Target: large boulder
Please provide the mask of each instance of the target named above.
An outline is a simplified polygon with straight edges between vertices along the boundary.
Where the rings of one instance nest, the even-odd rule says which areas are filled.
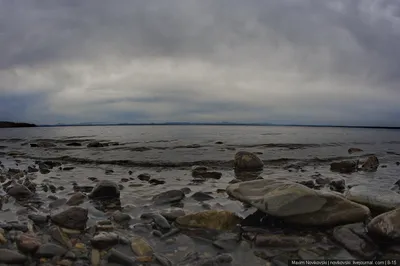
[[[197,228],[219,230],[234,230],[237,226],[243,220],[233,213],[228,211],[222,211],[210,210],[186,215],[184,216],[178,217],[175,221],[178,227],[189,228]]]
[[[330,168],[330,170],[334,172],[345,173],[351,173],[357,171],[358,165],[358,161],[341,161],[339,162],[335,162],[331,163]]]
[[[105,199],[119,199],[120,195],[120,191],[119,186],[115,183],[111,181],[107,180],[103,180],[98,183],[93,189],[91,193],[89,194],[89,198],[94,199],[100,200]]]
[[[88,219],[88,209],[83,208],[75,206],[69,208],[65,210],[52,215],[51,214],[51,219],[53,223],[59,226],[67,228],[67,229],[84,230],[86,226],[86,223]]]
[[[367,159],[362,165],[361,169],[364,171],[371,172],[373,172],[377,170],[379,166],[379,161],[377,157],[375,156],[371,156],[367,158]]]
[[[263,169],[264,164],[263,163],[259,157],[253,153],[244,151],[240,151],[235,154],[234,159],[234,166],[236,170],[254,171],[258,171]]]
[[[347,199],[367,206],[371,209],[378,212],[383,212],[395,209],[395,208],[400,207],[400,194],[397,193],[391,190],[377,188],[373,188],[363,185],[359,185],[351,188],[344,194]]]
[[[400,241],[400,208],[382,214],[372,219],[367,226],[368,232],[372,235],[377,237],[381,237],[393,240]]]
[[[238,183],[228,186],[227,192],[230,196],[255,207],[261,211],[273,216],[282,218],[285,222],[304,225],[327,226],[358,222],[365,220],[370,214],[369,209],[365,206],[350,201],[341,196],[336,193],[313,190],[301,184],[289,182],[273,180],[266,180],[258,180]]]

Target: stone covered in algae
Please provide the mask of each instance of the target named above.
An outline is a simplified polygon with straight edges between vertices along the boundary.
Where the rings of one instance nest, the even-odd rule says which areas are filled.
[[[232,212],[224,211],[208,210],[210,211],[205,211],[186,215],[180,217],[176,219],[176,223],[179,227],[194,228],[198,228],[220,230],[234,230],[238,224],[243,220]]]

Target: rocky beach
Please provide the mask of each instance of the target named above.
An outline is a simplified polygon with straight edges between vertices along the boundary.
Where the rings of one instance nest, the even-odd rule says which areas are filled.
[[[0,129],[0,178],[2,185],[0,192],[0,265],[175,265],[179,266],[242,265],[286,265],[290,259],[400,259],[400,144],[397,130],[273,127],[178,127],[104,127],[24,128]]]

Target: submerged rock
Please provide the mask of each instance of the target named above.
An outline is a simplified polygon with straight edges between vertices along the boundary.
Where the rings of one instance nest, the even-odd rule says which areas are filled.
[[[255,207],[261,211],[273,216],[283,218],[286,222],[295,224],[329,226],[340,224],[352,223],[362,221],[369,216],[370,212],[368,208],[364,206],[350,201],[334,193],[314,190],[302,185],[296,183],[272,180],[257,180],[239,183],[228,186],[227,192],[230,196]]]
[[[120,191],[119,186],[115,183],[111,181],[105,180],[103,180],[98,183],[93,189],[91,193],[89,194],[89,198],[94,199],[102,200],[103,199],[115,199],[120,197]]]
[[[148,242],[142,237],[138,236],[133,236],[131,239],[131,248],[133,252],[137,257],[137,260],[143,262],[148,262],[152,261],[152,257],[154,252],[152,248]]]
[[[205,201],[214,199],[214,197],[210,196],[210,195],[203,192],[196,192],[190,197],[196,200],[197,201]]]
[[[101,143],[97,141],[92,141],[94,142],[90,142],[87,146],[89,148],[94,148],[103,147],[105,146]]]
[[[379,161],[377,157],[375,156],[370,156],[362,165],[361,169],[364,171],[371,172],[376,171],[379,166]]]
[[[175,220],[175,222],[178,226],[188,228],[199,228],[221,230],[234,230],[237,226],[243,220],[233,213],[228,211],[222,211],[210,210],[186,215],[180,217]]]
[[[340,192],[340,193],[344,192],[346,187],[345,184],[345,180],[343,179],[340,179],[336,180],[332,180],[329,184],[330,189],[334,191]]]
[[[271,234],[267,235],[257,235],[254,242],[257,247],[294,247],[310,245],[314,244],[318,241],[317,240],[311,237],[293,236],[282,235],[278,234],[274,235],[275,234]]]
[[[175,221],[178,217],[185,216],[186,214],[184,210],[179,208],[176,208],[172,209],[168,209],[160,212],[162,213],[159,213],[167,219],[171,221]]]
[[[378,248],[373,242],[366,234],[364,229],[363,224],[352,224],[336,227],[333,232],[333,236],[335,240],[342,244],[345,248],[356,255],[366,259],[372,259],[376,256],[378,252]]]
[[[7,194],[17,199],[17,200],[29,198],[33,196],[34,195],[28,188],[23,185],[19,184],[15,184],[7,189]]]
[[[372,219],[369,223],[367,227],[370,234],[374,236],[398,241],[400,238],[400,209],[396,209],[389,212],[384,213]]]
[[[141,173],[143,174],[139,174],[138,177],[139,180],[148,182],[151,178],[150,174],[146,173]]]
[[[29,258],[24,255],[19,253],[19,252],[7,249],[1,248],[0,249],[0,263],[11,264],[24,264],[28,259]]]
[[[264,165],[262,161],[260,160],[258,156],[253,153],[244,151],[240,151],[235,154],[234,159],[234,166],[236,170],[244,170],[248,171],[253,170],[257,171],[262,169]]]
[[[165,204],[169,203],[178,202],[185,198],[185,194],[180,190],[171,190],[159,194],[153,197],[153,202],[156,204]]]
[[[359,185],[351,188],[344,194],[347,199],[367,206],[372,209],[379,212],[383,212],[395,209],[395,208],[400,207],[400,194],[397,193],[391,190],[382,189],[378,188],[373,188],[363,185]]]
[[[359,152],[363,152],[363,150],[359,148],[349,148],[348,151],[349,154],[351,154]]]
[[[66,203],[67,205],[72,206],[76,206],[82,204],[85,200],[86,199],[86,195],[81,192],[77,192],[71,196]]]
[[[88,209],[83,208],[74,206],[68,209],[55,214],[51,215],[51,219],[54,224],[70,229],[83,230],[85,229],[87,220],[88,220]]]
[[[109,251],[108,262],[112,263],[116,263],[122,265],[133,266],[138,264],[138,262],[134,257],[126,255],[121,252],[120,252],[115,249],[112,249]]]
[[[351,173],[357,171],[358,163],[358,161],[342,161],[338,162],[335,162],[331,163],[330,170],[334,172],[347,173]]]

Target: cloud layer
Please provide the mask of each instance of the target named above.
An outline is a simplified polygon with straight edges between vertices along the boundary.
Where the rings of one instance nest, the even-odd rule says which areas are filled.
[[[400,111],[400,3],[389,0],[248,0],[181,0],[59,1],[50,0],[14,1],[0,0],[0,120],[17,120],[42,123],[102,122],[223,121],[254,122],[336,124],[400,125],[398,118]]]

